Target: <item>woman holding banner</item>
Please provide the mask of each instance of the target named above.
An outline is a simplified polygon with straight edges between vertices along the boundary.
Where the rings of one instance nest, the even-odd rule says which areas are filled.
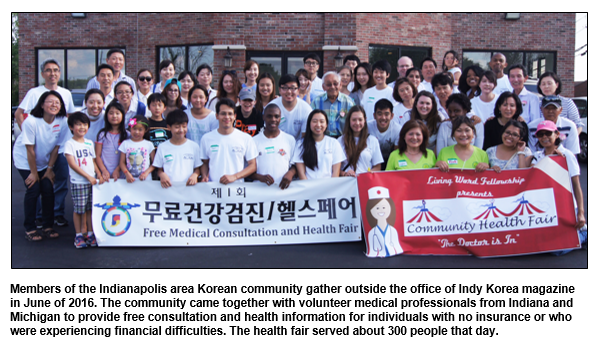
[[[347,158],[342,164],[340,176],[356,176],[356,174],[372,171],[380,171],[383,162],[383,158],[378,140],[373,136],[369,134],[364,109],[358,105],[354,105],[347,113],[348,117],[345,124],[343,134],[338,140]]]
[[[481,149],[470,144],[474,138],[476,133],[474,124],[472,120],[465,116],[458,116],[452,122],[452,135],[458,144],[443,148],[438,155],[436,166],[443,172],[449,172],[449,168],[470,169],[475,169],[476,172],[482,172],[489,169],[489,160],[487,154]]]
[[[400,132],[398,148],[391,153],[387,164],[386,171],[420,169],[425,169],[434,167],[436,163],[436,158],[434,152],[426,147],[428,145],[429,133],[427,128],[423,121],[417,120],[409,120],[403,126]]]
[[[527,168],[530,164],[530,160],[532,157],[532,152],[526,145],[522,138],[525,132],[525,128],[522,123],[516,120],[510,120],[505,124],[502,134],[502,142],[504,143],[489,148],[486,151],[489,158],[490,165],[492,169],[499,173],[503,170],[511,170],[521,168]]]

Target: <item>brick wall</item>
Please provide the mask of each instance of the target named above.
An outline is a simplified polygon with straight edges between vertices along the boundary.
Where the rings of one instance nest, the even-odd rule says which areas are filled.
[[[210,43],[217,45],[245,45],[247,50],[320,51],[324,45],[355,45],[359,50],[355,53],[364,61],[368,61],[368,44],[397,45],[432,47],[433,56],[440,66],[445,50],[454,49],[461,53],[463,49],[524,50],[557,50],[557,69],[564,83],[563,95],[573,96],[575,14],[523,14],[518,21],[505,21],[503,13],[492,14],[396,13],[249,13],[191,13],[183,14],[131,13],[103,14],[89,13],[85,19],[72,18],[70,13],[21,13],[19,18],[20,98],[35,84],[35,48],[103,47],[126,46],[126,74],[134,77],[140,68],[156,69],[156,46]],[[214,50],[214,87],[224,67],[223,60],[226,50]],[[245,50],[232,50],[233,66],[242,81]],[[338,51],[324,51],[324,72],[334,69],[334,57]],[[342,51],[342,55],[352,54],[352,51]]]

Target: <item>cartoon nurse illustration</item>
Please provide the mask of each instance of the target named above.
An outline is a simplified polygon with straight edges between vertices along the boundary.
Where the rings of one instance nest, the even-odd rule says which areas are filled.
[[[366,255],[370,257],[386,257],[401,254],[403,250],[400,245],[397,232],[393,225],[395,224],[396,214],[395,204],[389,195],[389,189],[382,187],[373,187],[368,190],[368,195],[369,199],[366,206],[366,215],[368,223],[372,228],[369,232],[367,238],[367,251]]]

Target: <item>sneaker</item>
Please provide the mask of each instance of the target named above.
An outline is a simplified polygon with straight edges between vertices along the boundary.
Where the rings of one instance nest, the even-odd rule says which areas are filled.
[[[36,218],[35,223],[37,229],[41,229],[43,227],[43,223],[42,219],[37,219]]]
[[[87,237],[85,240],[86,245],[90,247],[95,247],[97,246],[97,242],[94,234],[92,234],[88,236]]]
[[[80,236],[76,236],[75,239],[74,244],[77,249],[78,247],[78,249],[87,247],[86,243],[83,237],[83,236],[78,235]]]
[[[68,226],[68,221],[62,216],[56,216],[54,221],[57,226],[64,227]]]

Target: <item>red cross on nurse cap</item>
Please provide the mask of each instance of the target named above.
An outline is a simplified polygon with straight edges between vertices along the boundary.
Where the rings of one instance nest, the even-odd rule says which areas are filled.
[[[368,190],[368,198],[371,199],[377,199],[390,198],[388,189],[383,187],[377,186],[378,187],[373,187]]]

